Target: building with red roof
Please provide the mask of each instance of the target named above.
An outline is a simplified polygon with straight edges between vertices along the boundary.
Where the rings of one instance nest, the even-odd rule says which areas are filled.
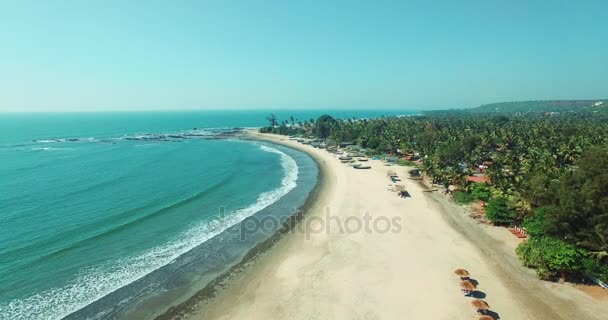
[[[485,183],[489,182],[490,178],[484,175],[477,175],[475,176],[468,176],[467,179],[468,182],[477,183]]]

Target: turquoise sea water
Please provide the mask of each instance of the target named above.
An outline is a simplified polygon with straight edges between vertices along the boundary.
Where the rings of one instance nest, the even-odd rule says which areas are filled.
[[[310,158],[294,150],[258,142],[210,139],[217,133],[235,127],[264,125],[266,112],[159,112],[151,113],[56,114],[3,114],[0,119],[0,319],[59,319],[72,314],[76,318],[118,318],[150,297],[179,288],[173,295],[183,298],[199,287],[194,286],[203,274],[212,270],[219,272],[218,265],[236,262],[253,244],[223,235],[226,229],[255,214],[287,214],[290,208],[301,204],[316,182],[316,168]],[[386,112],[348,112],[342,116],[373,117]],[[294,116],[303,119],[319,116],[319,112],[293,112]],[[117,312],[116,303],[128,306]],[[179,285],[168,280],[180,278]]]

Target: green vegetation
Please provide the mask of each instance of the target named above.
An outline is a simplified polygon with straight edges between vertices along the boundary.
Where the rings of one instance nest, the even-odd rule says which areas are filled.
[[[471,194],[472,198],[476,200],[487,201],[490,199],[492,194],[491,189],[487,184],[483,183],[474,183],[471,187]]]
[[[411,161],[403,159],[398,159],[396,163],[398,164],[396,165],[405,166],[416,167],[417,165],[417,164]]]
[[[548,237],[542,237],[538,238],[533,238],[523,243],[517,247],[516,252],[526,266],[536,269],[537,273],[541,279],[548,280],[554,279],[558,276],[565,279],[566,275],[579,271],[583,268],[583,260],[584,256],[580,249],[574,246],[557,239]]]
[[[559,112],[586,111],[590,112],[599,110],[602,108],[608,107],[608,105],[604,105],[603,107],[595,106],[593,105],[598,102],[608,103],[608,100],[552,100],[550,101],[534,101],[512,102],[507,102],[487,104],[476,108],[468,109],[469,112],[484,113],[510,113],[545,112]]]
[[[528,236],[535,238],[543,236],[547,234],[550,227],[547,221],[547,216],[550,210],[546,207],[541,207],[536,209],[534,214],[529,216],[524,219],[523,224],[524,227],[527,231]]]
[[[337,121],[332,117],[328,115],[323,115],[319,117],[315,123],[314,129],[314,133],[316,137],[324,139],[329,137],[333,127],[337,125]]]
[[[269,125],[258,130],[262,133],[269,133],[285,135],[296,135],[300,136],[311,135],[316,128],[315,123],[313,119],[302,121],[295,119],[292,115],[289,120],[279,121],[274,114],[271,114],[265,118],[269,121]]]
[[[462,191],[463,190],[458,190],[454,192],[454,199],[456,203],[463,204],[467,204],[472,202],[476,200],[480,201],[484,201],[484,202],[489,200],[491,196],[491,188],[485,183],[474,183],[469,186],[470,192]]]
[[[490,200],[486,208],[486,217],[496,225],[511,225],[516,218],[516,212],[509,208],[506,197],[497,197]]]
[[[399,157],[398,163],[409,165],[413,155],[422,161],[418,168],[433,182],[446,188],[451,185],[456,186],[455,199],[458,203],[468,203],[475,200],[487,201],[486,214],[488,219],[497,225],[523,225],[528,231],[529,239],[518,248],[517,252],[526,265],[537,269],[541,277],[549,279],[587,273],[608,282],[608,125],[608,115],[600,112],[592,113],[582,106],[591,102],[549,103],[545,106],[565,108],[575,107],[581,110],[549,114],[537,112],[523,115],[514,113],[489,114],[481,112],[448,112],[409,117],[387,117],[369,120],[337,119],[327,116],[297,124],[269,120],[270,125],[260,131],[321,138],[329,145],[349,141],[367,149],[369,154],[390,154]],[[520,103],[518,107],[529,108],[529,103]],[[488,183],[471,183],[485,180]]]
[[[454,199],[456,203],[461,204],[466,204],[470,203],[475,200],[473,196],[469,193],[461,191],[456,191],[454,194]]]

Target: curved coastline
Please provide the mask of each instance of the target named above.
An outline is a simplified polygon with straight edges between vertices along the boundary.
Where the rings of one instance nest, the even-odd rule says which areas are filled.
[[[574,288],[540,281],[518,263],[512,250],[506,250],[518,241],[503,229],[480,225],[470,218],[462,207],[436,200],[440,195],[431,195],[416,181],[406,179],[402,182],[412,196],[407,199],[400,199],[387,190],[386,167],[378,160],[370,161],[372,170],[353,170],[326,152],[288,140],[283,136],[253,134],[257,138],[285,144],[316,156],[324,173],[324,189],[309,206],[313,209],[305,214],[305,224],[330,212],[322,209],[329,208],[337,219],[364,218],[367,213],[381,217],[402,217],[401,230],[392,234],[341,233],[333,229],[316,234],[290,234],[277,243],[261,257],[218,285],[213,296],[190,300],[188,308],[159,319],[237,319],[241,318],[292,319],[330,318],[337,319],[360,319],[441,318],[470,319],[474,313],[468,297],[463,297],[453,273],[454,269],[464,267],[471,271],[497,318],[530,320],[583,318],[596,319],[603,306]],[[401,177],[407,177],[408,167],[392,167]],[[477,233],[484,235],[480,237],[469,236]],[[441,301],[441,308],[432,307]]]
[[[255,317],[260,318],[307,318],[324,315],[339,319],[347,319],[371,316],[377,318],[419,318],[424,315],[441,318],[449,314],[455,319],[470,319],[470,308],[467,299],[458,294],[458,287],[451,275],[453,268],[464,267],[472,271],[481,284],[483,292],[503,318],[538,319],[567,319],[587,312],[577,307],[561,308],[567,300],[578,306],[594,309],[584,297],[564,286],[549,287],[528,274],[513,258],[512,249],[508,250],[515,240],[501,234],[501,229],[488,229],[467,218],[463,209],[446,203],[440,195],[425,193],[417,181],[403,181],[413,198],[399,199],[386,190],[386,170],[379,161],[370,161],[375,167],[368,171],[352,170],[321,150],[299,144],[282,136],[264,135],[251,132],[242,139],[260,141],[299,151],[309,156],[317,167],[317,182],[298,211],[275,232],[249,248],[238,262],[227,264],[226,269],[199,278],[202,285],[185,297],[166,295],[137,306],[137,310],[121,313],[119,319],[143,318],[170,319],[202,319]],[[365,211],[404,218],[403,232],[391,236],[354,234],[314,234],[310,240],[289,231],[300,232],[295,227],[320,216],[323,208],[332,208],[332,214],[347,219]],[[428,309],[428,303],[416,300],[426,298],[443,302],[442,308]],[[407,167],[394,167],[400,175],[406,177]],[[152,303],[159,313],[145,310]],[[362,298],[369,299],[360,304]]]
[[[290,149],[294,149],[307,155],[314,161],[317,167],[317,182],[302,205],[298,207],[296,213],[283,223],[282,225],[275,233],[265,240],[258,243],[246,253],[244,257],[227,271],[219,275],[200,290],[193,295],[186,301],[171,307],[165,312],[157,316],[155,320],[166,320],[187,317],[195,312],[202,306],[210,302],[216,295],[219,292],[235,278],[241,276],[251,267],[261,259],[286,235],[291,232],[296,225],[305,217],[305,213],[318,202],[319,198],[327,188],[328,169],[324,164],[324,160],[317,155],[308,151],[300,146],[281,143],[281,138],[257,134],[255,130],[250,130],[240,139],[245,140],[258,141],[282,146]]]
[[[241,260],[247,260],[264,246],[261,240],[274,235],[267,230],[257,231],[253,234],[246,234],[247,238],[239,241],[247,221],[272,217],[278,221],[291,214],[290,208],[295,204],[300,204],[305,202],[310,192],[316,188],[317,174],[311,175],[312,172],[318,172],[318,168],[311,157],[306,154],[279,145],[268,143],[258,143],[263,151],[276,153],[295,161],[296,171],[302,170],[308,177],[297,177],[297,185],[267,206],[258,210],[217,235],[178,257],[168,264],[76,311],[68,315],[64,319],[116,319],[153,318],[164,313],[173,306],[188,300],[191,296],[213,285],[216,279],[229,270]],[[268,194],[261,194],[257,201],[267,200]],[[288,175],[288,171],[283,181],[283,188]]]

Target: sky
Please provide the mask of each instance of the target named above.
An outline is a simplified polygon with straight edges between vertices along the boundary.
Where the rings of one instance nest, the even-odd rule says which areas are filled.
[[[315,1],[264,1],[108,0],[70,1],[48,0],[0,1],[0,111],[52,111],[242,109],[423,109],[473,107],[490,102],[553,99],[596,99],[608,97],[608,1],[509,0],[457,1]]]

